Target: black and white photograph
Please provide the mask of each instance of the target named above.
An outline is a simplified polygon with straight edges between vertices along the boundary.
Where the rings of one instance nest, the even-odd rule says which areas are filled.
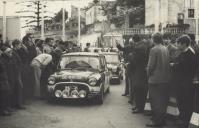
[[[0,128],[199,128],[199,0],[0,0]]]

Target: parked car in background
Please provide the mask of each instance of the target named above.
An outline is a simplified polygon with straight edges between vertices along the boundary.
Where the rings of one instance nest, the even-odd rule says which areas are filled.
[[[97,103],[102,104],[104,99],[104,95],[105,93],[110,91],[109,80],[109,74],[110,74],[108,70],[105,58],[103,55],[97,53],[85,52],[75,52],[77,53],[73,53],[63,54],[60,60],[57,71],[49,77],[48,82],[48,97],[49,101],[56,99],[81,99],[90,98],[94,99]]]
[[[120,61],[119,54],[116,52],[102,52],[104,53],[100,53],[105,56],[107,64],[107,66],[109,70],[110,71],[111,71],[110,81],[108,82],[112,83],[116,83],[118,84],[122,81],[120,80],[123,80],[123,70],[122,66],[123,67],[121,62]]]

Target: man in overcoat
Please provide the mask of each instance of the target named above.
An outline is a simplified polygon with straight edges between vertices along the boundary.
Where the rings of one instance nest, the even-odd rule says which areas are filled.
[[[133,39],[135,44],[135,46],[134,50],[133,55],[130,60],[130,64],[131,68],[130,69],[133,89],[134,91],[135,100],[135,104],[136,108],[133,109],[133,113],[139,113],[143,112],[146,99],[147,93],[147,78],[146,67],[148,60],[147,50],[147,46],[144,41],[141,41],[141,39],[139,35],[134,35]]]
[[[152,36],[152,39],[155,45],[150,51],[148,64],[147,67],[148,80],[149,88],[149,94],[151,107],[153,115],[152,116],[152,121],[145,126],[149,127],[160,127],[165,125],[165,118],[166,112],[169,96],[169,80],[170,72],[169,57],[169,53],[167,49],[163,44],[163,40],[162,35],[163,34],[157,33]]]
[[[193,78],[194,78],[197,67],[197,62],[195,53],[191,47],[190,46],[191,40],[189,36],[187,35],[183,35],[177,39],[177,42],[179,50],[181,50],[181,54],[179,56],[177,60],[177,63],[172,64],[172,66],[177,75],[177,87],[178,89],[176,90],[178,107],[180,112],[178,125],[179,123],[180,127],[181,128],[188,128],[188,127],[192,112],[193,112],[194,102],[194,95],[195,87],[192,82],[193,82]]]

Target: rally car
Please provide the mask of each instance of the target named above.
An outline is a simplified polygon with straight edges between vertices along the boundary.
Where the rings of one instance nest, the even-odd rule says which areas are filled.
[[[109,82],[111,83],[115,83],[120,84],[121,80],[123,80],[123,72],[122,65],[119,58],[119,54],[116,52],[102,52],[104,53],[100,53],[104,55],[106,59],[107,65],[108,68],[111,73],[110,80]]]
[[[100,104],[103,104],[104,96],[105,92],[109,92],[110,91],[109,80],[109,73],[105,59],[105,57],[96,53],[84,52],[78,52],[74,53],[70,53],[62,55],[56,72],[49,77],[48,82],[47,88],[48,96],[48,100],[51,101],[55,99],[80,99],[91,98],[95,101]]]

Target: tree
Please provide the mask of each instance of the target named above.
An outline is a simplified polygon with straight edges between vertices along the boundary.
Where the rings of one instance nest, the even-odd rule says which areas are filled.
[[[98,0],[93,0],[93,3],[96,4],[100,1]]]
[[[33,29],[39,30],[41,29],[41,25],[40,24],[41,20],[42,16],[41,18],[42,9],[45,9],[46,7],[46,5],[42,4],[41,1],[29,1],[25,2],[20,2],[15,4],[19,4],[23,7],[22,8],[20,11],[16,11],[16,13],[23,13],[23,15],[26,15],[21,17],[26,18],[25,23],[26,21],[26,25],[24,26],[23,27],[23,28],[28,27],[35,28]],[[48,16],[44,16],[44,20],[46,20],[52,17]],[[44,11],[44,15],[46,12],[48,11]]]
[[[105,13],[105,15],[107,15],[110,22],[116,25],[116,27],[121,27],[125,22],[125,15],[129,15],[129,26],[132,27],[137,24],[144,24],[145,22],[145,0],[118,0],[114,3],[111,3],[107,2],[102,5],[103,9]]]
[[[63,9],[62,9],[57,13],[56,13],[54,18],[52,19],[56,22],[61,22],[62,21]],[[68,13],[65,9],[65,22],[68,18]]]

